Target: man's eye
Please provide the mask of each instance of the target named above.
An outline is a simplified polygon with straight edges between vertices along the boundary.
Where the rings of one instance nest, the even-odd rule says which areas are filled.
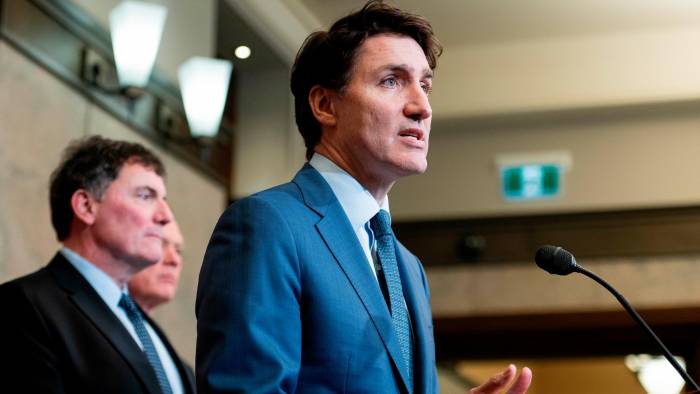
[[[383,80],[382,83],[385,86],[390,87],[392,88],[397,86],[398,84],[398,80],[397,82],[396,78],[391,77]]]
[[[152,194],[153,193],[145,192],[140,192],[136,194],[139,199],[146,200],[150,199],[153,197]]]
[[[432,91],[432,85],[428,84],[424,84],[421,86],[424,91],[426,94],[430,94]]]

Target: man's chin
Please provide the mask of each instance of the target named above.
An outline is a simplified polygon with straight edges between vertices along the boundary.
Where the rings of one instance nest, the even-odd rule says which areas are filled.
[[[158,304],[161,304],[169,302],[175,297],[175,291],[173,290],[167,290],[162,288],[160,289],[161,291],[153,298],[157,298],[158,302]]]
[[[427,169],[427,160],[424,159],[420,160],[413,160],[407,163],[405,163],[403,167],[405,175],[404,176],[423,174]]]
[[[152,266],[156,264],[160,261],[162,257],[162,253],[153,253],[149,254],[145,254],[134,259],[136,261],[132,264],[141,270]]]

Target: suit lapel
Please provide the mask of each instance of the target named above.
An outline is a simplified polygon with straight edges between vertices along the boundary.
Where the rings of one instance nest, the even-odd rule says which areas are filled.
[[[155,375],[145,356],[122,323],[102,300],[92,287],[82,276],[59,252],[48,266],[57,280],[58,284],[68,292],[69,296],[74,303],[93,324],[97,329],[114,347],[124,358],[127,363],[144,384],[150,393],[160,393],[160,389]]]
[[[425,365],[432,362],[428,356],[428,351],[432,346],[429,342],[429,338],[432,338],[432,333],[428,332],[432,317],[430,317],[428,306],[425,302],[426,298],[421,296],[425,291],[418,264],[412,263],[417,259],[407,251],[395,238],[396,244],[396,252],[404,295],[411,318],[415,345],[414,354],[416,354],[414,368],[414,372],[421,373],[414,375],[414,392],[417,393],[427,392],[427,384],[431,376],[432,366]]]
[[[320,174],[307,163],[293,180],[299,187],[307,205],[323,217],[315,226],[361,301],[370,317],[396,368],[401,375],[404,386],[407,386],[407,372],[402,361],[402,355],[399,343],[393,328],[390,314],[378,284],[367,263],[365,255],[342,207],[328,185]]]

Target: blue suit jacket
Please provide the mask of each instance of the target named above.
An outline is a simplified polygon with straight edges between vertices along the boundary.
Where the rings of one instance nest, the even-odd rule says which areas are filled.
[[[240,200],[224,212],[211,237],[200,274],[196,306],[198,336],[197,341],[196,370],[199,392],[292,393],[406,393],[406,374],[397,338],[393,330],[389,310],[356,236],[339,202],[321,175],[307,163],[291,182]],[[414,393],[438,393],[428,285],[420,261],[397,242],[396,253],[406,301],[410,315],[414,339]]]

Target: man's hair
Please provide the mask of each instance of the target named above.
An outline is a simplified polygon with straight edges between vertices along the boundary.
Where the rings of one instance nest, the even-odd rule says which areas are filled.
[[[371,0],[360,10],[342,18],[333,24],[329,31],[321,31],[313,33],[305,40],[296,57],[291,74],[291,89],[295,99],[295,107],[296,123],[305,143],[307,160],[311,158],[315,147],[321,139],[321,127],[314,115],[309,104],[309,91],[317,85],[340,92],[348,83],[358,49],[368,37],[385,33],[410,37],[420,45],[432,70],[436,67],[437,59],[442,52],[442,47],[434,35],[431,24],[423,17],[403,11],[395,7],[385,4],[380,0]]]
[[[88,191],[93,197],[100,199],[107,188],[118,176],[124,164],[130,164],[137,163],[154,170],[161,177],[165,177],[165,169],[160,159],[147,149],[138,143],[112,140],[98,136],[91,136],[71,142],[64,151],[60,164],[53,172],[50,179],[50,198],[51,220],[59,241],[63,241],[69,236],[71,224],[74,216],[71,201],[73,194],[80,189]]]

